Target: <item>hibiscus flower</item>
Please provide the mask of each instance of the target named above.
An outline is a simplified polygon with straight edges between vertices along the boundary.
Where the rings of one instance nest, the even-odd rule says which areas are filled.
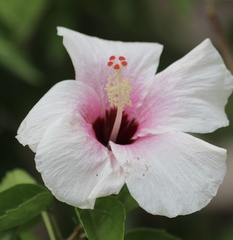
[[[232,91],[233,81],[231,74],[226,68],[221,57],[208,39],[204,41],[185,56],[161,72],[155,75],[162,49],[162,45],[155,43],[126,43],[118,41],[109,41],[85,35],[59,26],[58,35],[63,36],[64,44],[72,60],[76,75],[76,80],[68,80],[60,82],[50,89],[32,109],[20,125],[17,138],[21,144],[27,145],[36,153],[35,157],[36,167],[41,174],[44,182],[58,200],[79,208],[93,208],[97,198],[113,194],[118,194],[125,183],[131,195],[143,209],[150,213],[172,217],[192,213],[206,206],[215,195],[224,177],[226,169],[226,150],[212,145],[189,134],[192,133],[209,133],[217,129],[228,125],[228,120],[224,110],[228,98]]]

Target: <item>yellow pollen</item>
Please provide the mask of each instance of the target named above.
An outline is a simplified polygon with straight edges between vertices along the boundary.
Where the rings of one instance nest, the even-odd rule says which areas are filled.
[[[108,80],[105,89],[107,92],[108,97],[110,104],[112,107],[114,106],[123,111],[125,106],[132,106],[132,103],[130,99],[130,95],[132,88],[129,83],[131,81],[133,81],[129,78],[123,79],[121,74],[122,68],[121,68],[119,69],[118,69],[112,74],[108,77]]]

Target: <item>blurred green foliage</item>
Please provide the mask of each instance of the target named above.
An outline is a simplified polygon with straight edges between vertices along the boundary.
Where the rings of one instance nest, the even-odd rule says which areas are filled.
[[[36,30],[37,25],[41,19],[46,8],[49,2],[45,0],[32,0],[34,1],[28,0],[1,0],[0,5],[0,15],[1,21],[5,26],[8,30],[9,34],[17,41],[22,41],[31,36]]]
[[[30,59],[26,55],[26,43],[24,47],[23,45],[32,34],[36,31],[36,27],[42,16],[48,4],[47,0],[16,0],[2,0],[0,3],[0,18],[1,22],[0,27],[0,61],[5,67],[16,74],[20,78],[27,81],[32,84],[37,84],[42,75],[31,63]]]
[[[41,179],[34,166],[34,156],[28,148],[23,148],[14,137],[21,121],[32,107],[52,85],[61,80],[74,78],[74,71],[68,55],[62,45],[62,39],[56,35],[56,26],[62,26],[102,38],[126,41],[138,41],[159,42],[165,45],[164,52],[161,58],[160,71],[184,55],[205,38],[209,37],[218,48],[215,37],[206,15],[205,1],[183,0],[100,0],[49,0],[0,0],[0,74],[1,88],[0,101],[0,177],[2,178],[6,171],[18,167],[24,168],[32,174],[38,181],[42,183]],[[232,208],[223,212],[210,212],[206,210],[187,216],[170,219],[158,216],[152,216],[140,211],[133,213],[126,226],[138,226],[164,228],[169,232],[183,239],[192,240],[228,240],[233,239],[232,225],[233,221],[233,203]],[[233,8],[232,1],[218,1],[219,15],[224,25],[224,30],[229,41],[231,50],[233,48],[233,33],[232,14]],[[72,209],[64,204],[57,203],[60,212],[59,216],[62,223],[64,235],[69,235],[75,224],[69,219]],[[211,142],[215,144],[232,139],[233,125],[227,128],[219,130],[215,133],[205,137]],[[231,122],[233,118],[232,96],[226,109]],[[7,232],[5,238],[12,234]]]
[[[145,228],[143,229],[132,230],[126,234],[125,239],[126,240],[142,240],[140,239],[147,240],[181,240],[173,236],[168,236],[170,235],[165,232],[160,230],[156,230],[148,229]]]
[[[189,14],[192,10],[192,9],[194,2],[193,0],[178,0],[174,1],[171,1],[171,2],[177,10],[179,12],[186,15],[187,14]]]

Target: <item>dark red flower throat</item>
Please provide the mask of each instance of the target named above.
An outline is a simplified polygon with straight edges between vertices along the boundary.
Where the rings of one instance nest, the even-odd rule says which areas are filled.
[[[96,136],[96,137],[100,143],[107,147],[115,120],[117,111],[116,107],[111,109],[106,111],[105,113],[105,117],[106,118],[102,117],[97,118],[93,124],[93,128],[95,132]],[[138,128],[138,123],[135,119],[129,120],[127,114],[123,113],[122,120],[119,131],[116,141],[117,144],[125,145],[130,144],[135,140],[131,139],[136,132]]]

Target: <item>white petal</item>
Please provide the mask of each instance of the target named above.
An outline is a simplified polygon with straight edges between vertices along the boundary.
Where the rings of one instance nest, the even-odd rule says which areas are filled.
[[[220,184],[222,183],[226,169],[225,163],[226,159],[226,151],[184,133],[175,132],[137,139],[133,144],[123,146],[111,143],[113,153],[124,169],[125,175],[125,180],[131,194],[139,204],[143,208],[150,213],[160,215],[164,215],[170,217],[187,214],[197,211],[207,205],[216,193]]]
[[[28,114],[21,124],[18,130],[18,134],[16,137],[20,143],[24,145],[28,145],[35,153],[39,142],[40,141],[45,130],[59,118],[67,114],[71,113],[76,114],[80,114],[85,120],[89,122],[93,122],[98,116],[102,114],[100,102],[99,98],[93,90],[83,83],[72,80],[66,80],[68,81],[63,81],[57,84],[46,93],[41,99],[32,109]]]
[[[108,77],[114,70],[108,67],[107,65],[110,56],[114,55],[117,57],[124,56],[129,64],[122,70],[123,77],[127,78],[131,78],[135,81],[139,81],[143,83],[145,80],[154,75],[157,69],[162,48],[161,44],[153,43],[126,42],[102,40],[98,38],[85,35],[62,27],[58,27],[58,35],[63,36],[63,42],[70,56],[74,66],[77,80],[84,82],[93,88],[101,96],[107,95],[104,90]]]
[[[93,208],[95,202],[95,198],[118,193],[124,184],[122,171],[120,171],[120,167],[117,163],[115,159],[110,156],[108,149],[98,142],[95,138],[95,134],[92,128],[91,124],[86,123],[83,119],[78,116],[67,116],[58,120],[48,128],[39,144],[35,160],[37,169],[41,174],[45,184],[56,198],[61,201],[76,207],[85,208]]]
[[[202,133],[211,132],[221,127],[228,125],[228,120],[224,110],[227,100],[233,89],[233,77],[226,68],[219,54],[208,39],[207,39],[184,57],[157,75],[151,83],[151,91],[145,100],[143,106],[138,110],[139,114],[138,118],[141,123],[141,131],[140,136],[152,133],[166,132],[170,129],[187,132]]]
[[[110,173],[108,169],[105,174],[103,174],[93,189],[88,198],[91,199],[95,199],[99,197],[111,195],[109,194],[118,194],[125,182],[124,181],[123,174],[123,170],[119,164],[116,160],[111,151],[108,151],[109,157],[111,160],[111,162]],[[107,163],[110,164],[110,161]]]

